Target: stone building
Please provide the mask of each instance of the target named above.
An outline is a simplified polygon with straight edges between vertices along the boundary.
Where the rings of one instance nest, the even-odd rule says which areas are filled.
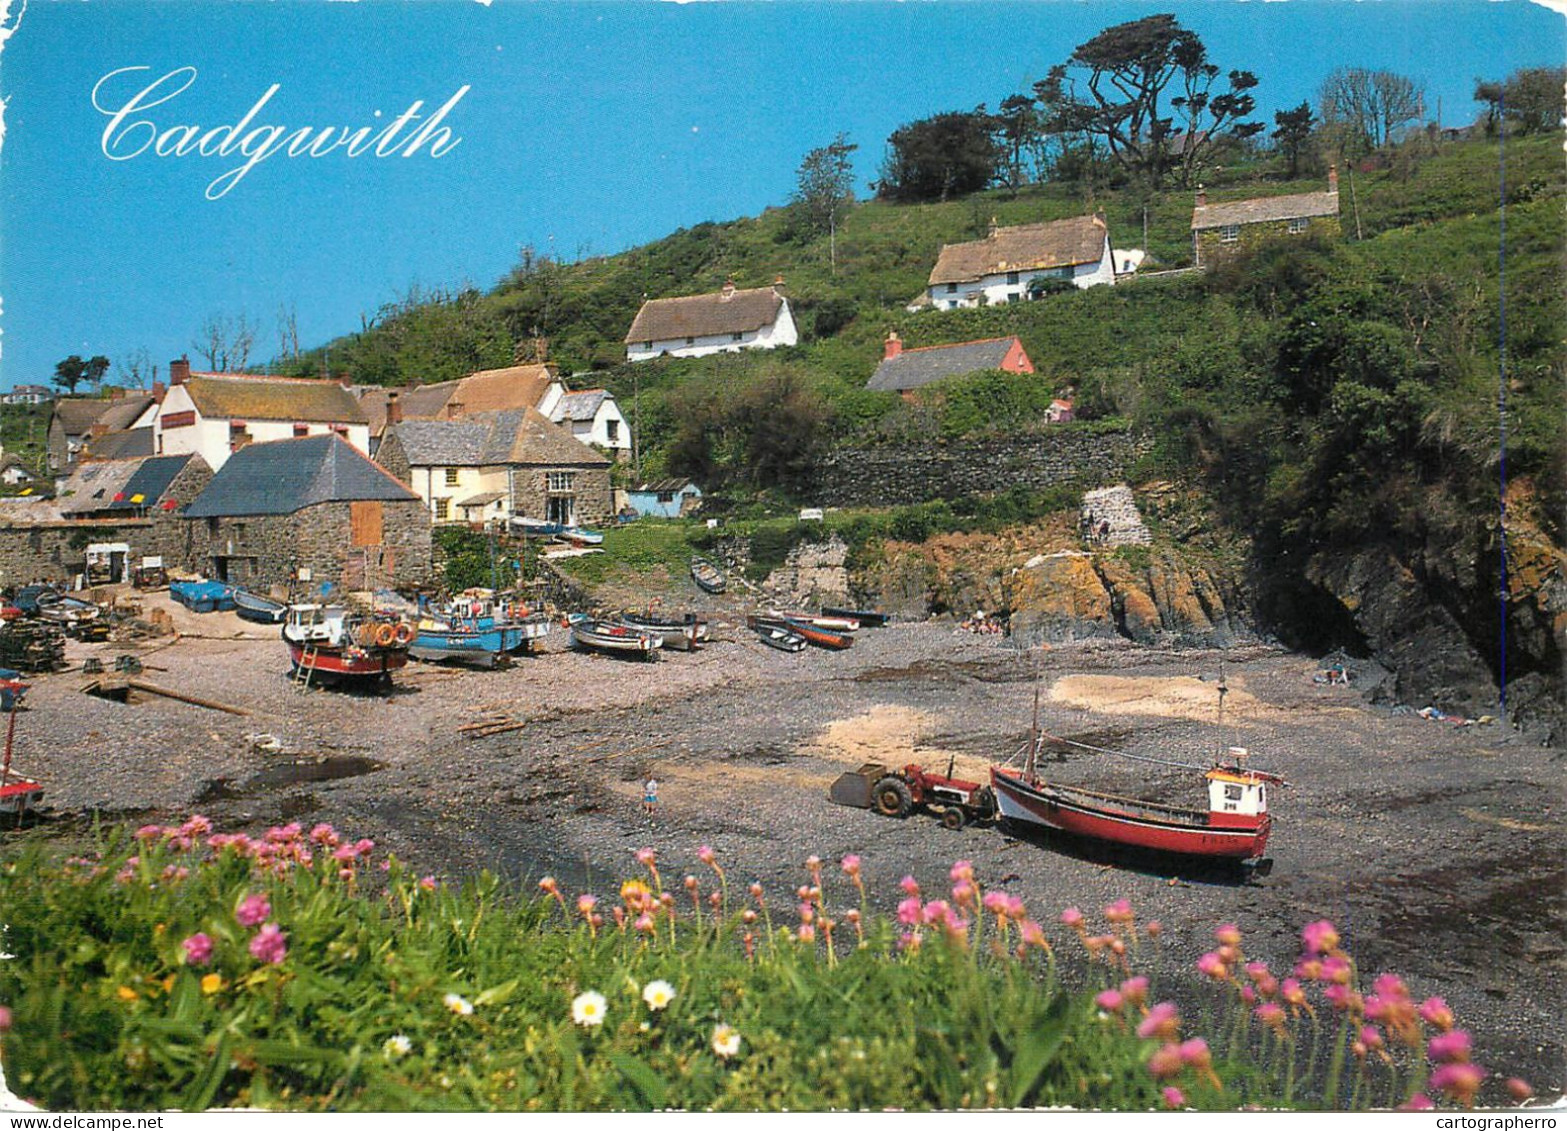
[[[65,474],[75,463],[82,450],[91,438],[148,425],[157,406],[153,396],[141,394],[127,395],[120,389],[120,395],[105,397],[69,397],[54,401],[47,433],[47,468],[53,475]]]
[[[1199,267],[1210,267],[1266,241],[1313,234],[1337,237],[1341,234],[1337,166],[1330,166],[1327,191],[1259,198],[1209,204],[1205,190],[1198,189],[1191,223],[1195,264]]]
[[[431,528],[427,511],[418,497],[338,435],[323,435],[247,445],[231,455],[184,516],[192,531],[198,568],[217,579],[263,587],[301,580],[317,584],[328,582],[353,590],[421,584],[432,572]]]
[[[609,459],[536,411],[530,409],[478,414],[454,420],[406,420],[388,427],[378,452],[377,462],[412,488],[425,503],[432,521],[478,524],[527,517],[576,527],[606,521],[613,513]]]
[[[179,510],[197,497],[212,479],[212,472],[198,455],[82,462],[62,484],[57,498],[12,501],[0,509],[0,585],[13,585],[40,578],[62,584],[84,570],[86,546],[103,543],[124,545],[125,564],[134,568],[145,557],[161,557],[166,566],[192,569],[194,543]]]

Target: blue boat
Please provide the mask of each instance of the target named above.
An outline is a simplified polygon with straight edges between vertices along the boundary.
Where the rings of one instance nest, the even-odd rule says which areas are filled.
[[[494,667],[500,655],[531,648],[533,642],[546,636],[553,624],[548,617],[538,614],[515,619],[504,619],[491,614],[477,617],[444,619],[424,618],[418,623],[417,634],[408,649],[412,655],[423,660],[462,659],[480,663],[487,667]]]
[[[181,604],[197,613],[205,613],[214,611],[219,607],[220,591],[228,588],[215,582],[172,582],[169,587],[171,596]],[[231,590],[228,596],[230,608],[233,608]]]

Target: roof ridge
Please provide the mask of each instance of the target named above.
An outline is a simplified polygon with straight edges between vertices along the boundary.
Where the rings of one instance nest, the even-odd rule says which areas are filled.
[[[885,358],[882,360],[896,360],[898,356],[925,351],[993,343],[997,342],[1017,340],[1017,334],[983,339],[978,339],[961,342],[945,343],[921,347],[904,347],[897,356],[890,358]]]
[[[293,378],[262,374],[258,375],[227,372],[192,371],[186,379],[207,379],[228,380],[240,382],[259,382],[284,383],[306,385],[333,385],[341,387],[341,382],[332,378]]]

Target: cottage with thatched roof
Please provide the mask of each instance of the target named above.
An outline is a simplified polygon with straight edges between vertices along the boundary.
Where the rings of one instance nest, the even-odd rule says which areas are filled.
[[[182,358],[169,363],[170,385],[152,421],[156,454],[199,453],[214,470],[219,472],[232,454],[251,444],[324,435],[338,435],[363,454],[369,452],[369,429],[365,414],[352,394],[338,381],[290,379],[239,374],[191,372],[188,360]]]
[[[1107,226],[1103,216],[1093,215],[1035,224],[999,228],[993,219],[985,239],[943,246],[928,281],[927,295],[936,310],[1025,301],[1039,296],[1052,280],[1060,280],[1082,288],[1115,282],[1115,269]]]
[[[719,292],[682,297],[651,300],[643,304],[625,338],[627,361],[644,361],[661,356],[692,357],[750,349],[769,349],[797,344],[798,334],[787,300],[782,293],[783,280],[780,276],[771,287],[738,290],[730,279]]]
[[[526,517],[573,526],[602,522],[612,515],[610,460],[531,407],[518,410],[477,414],[452,420],[407,420],[388,426],[378,452],[378,462],[420,496],[434,522],[486,523]]]

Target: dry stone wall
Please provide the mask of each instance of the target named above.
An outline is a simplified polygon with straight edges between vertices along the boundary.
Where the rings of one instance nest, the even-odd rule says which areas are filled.
[[[1095,433],[1066,429],[1004,439],[954,443],[931,442],[917,447],[868,447],[839,449],[822,460],[811,493],[816,504],[827,506],[893,506],[996,492],[1019,486],[1036,490],[1065,485],[1090,486],[1127,480],[1130,467],[1152,450],[1152,438],[1132,433]]]

